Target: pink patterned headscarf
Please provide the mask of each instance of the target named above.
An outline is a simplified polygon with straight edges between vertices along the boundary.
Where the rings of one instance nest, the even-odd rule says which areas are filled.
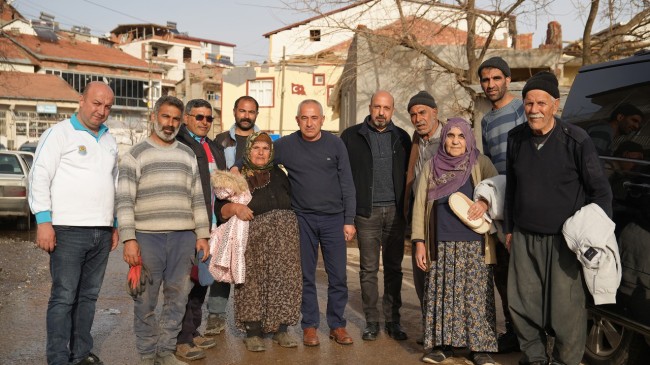
[[[432,165],[432,172],[428,182],[427,193],[428,201],[436,200],[449,195],[457,191],[460,187],[466,183],[471,173],[471,167],[475,164],[480,153],[476,147],[476,141],[470,126],[465,119],[458,117],[448,119],[441,132],[441,142],[438,150],[435,156],[430,160]],[[459,128],[465,137],[466,145],[466,150],[464,154],[456,157],[449,155],[445,149],[445,144],[446,136],[453,127]]]

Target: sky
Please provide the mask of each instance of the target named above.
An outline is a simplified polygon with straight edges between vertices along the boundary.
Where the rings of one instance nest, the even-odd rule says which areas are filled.
[[[109,32],[119,24],[148,23],[165,24],[169,21],[175,21],[180,32],[188,32],[190,36],[235,44],[235,65],[242,65],[249,60],[261,62],[268,57],[268,39],[261,35],[313,16],[314,14],[291,9],[292,4],[301,3],[300,0],[97,0],[14,0],[13,5],[28,19],[37,19],[42,11],[54,16],[62,28],[69,29],[74,25],[89,27],[94,35],[101,35]],[[572,41],[582,38],[586,13],[577,11],[573,4],[581,0],[555,0],[546,13],[535,16],[518,16],[517,29],[519,33],[533,33],[533,47],[539,46],[545,40],[547,24],[551,20],[558,20],[562,25],[563,41]],[[601,30],[604,24],[595,25],[594,30]]]

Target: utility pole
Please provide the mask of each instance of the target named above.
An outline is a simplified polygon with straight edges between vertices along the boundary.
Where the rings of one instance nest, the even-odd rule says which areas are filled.
[[[283,46],[283,53],[281,61],[281,88],[280,109],[279,132],[280,136],[283,136],[283,121],[284,107],[285,85],[285,53],[286,47]]]
[[[153,105],[153,85],[152,74],[153,52],[151,43],[147,43],[145,47],[145,51],[146,57],[148,64],[148,77],[147,100],[147,130],[149,135],[152,130],[152,124],[148,122],[151,120],[152,109]]]

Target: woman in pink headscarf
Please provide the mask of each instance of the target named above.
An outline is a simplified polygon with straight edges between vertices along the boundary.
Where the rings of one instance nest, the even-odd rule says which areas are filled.
[[[490,159],[480,154],[476,147],[475,138],[468,122],[461,118],[450,118],[441,131],[442,142],[435,156],[428,162],[418,178],[413,211],[411,240],[415,243],[416,264],[423,270],[427,271],[425,288],[424,347],[426,352],[421,361],[428,363],[438,363],[453,355],[452,348],[468,347],[471,352],[471,360],[477,365],[495,364],[488,352],[497,352],[497,338],[492,263],[486,253],[488,235],[476,233],[459,219],[449,207],[449,195],[460,191],[474,201],[473,188],[482,180],[498,174]],[[487,201],[478,200],[470,206],[467,219],[473,220],[482,217],[489,208]]]

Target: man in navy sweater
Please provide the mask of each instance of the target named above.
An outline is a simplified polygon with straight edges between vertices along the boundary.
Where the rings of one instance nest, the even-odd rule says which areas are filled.
[[[505,228],[507,233],[506,246],[510,251],[508,286],[509,306],[515,331],[524,356],[519,363],[534,365],[548,364],[547,351],[547,333],[556,337],[550,364],[578,365],[582,359],[586,338],[587,317],[581,265],[567,245],[561,232],[564,222],[585,205],[596,203],[611,217],[612,193],[591,140],[585,131],[554,116],[558,109],[560,97],[557,78],[550,72],[542,72],[533,76],[526,84],[522,91],[527,122],[512,129],[508,136],[506,176],[507,180]]]
[[[352,239],[356,233],[354,223],[356,201],[354,188],[347,151],[342,141],[331,133],[321,130],[324,120],[323,109],[318,101],[307,99],[299,104],[296,119],[300,130],[278,140],[274,147],[276,163],[283,165],[288,172],[292,193],[292,207],[297,214],[300,230],[301,252],[301,262],[303,275],[302,322],[304,346],[319,346],[317,331],[320,321],[315,279],[319,242],[328,278],[328,301],[326,315],[331,338],[340,344],[348,345],[353,343],[345,328],[344,310],[348,300],[346,269],[346,240]]]

